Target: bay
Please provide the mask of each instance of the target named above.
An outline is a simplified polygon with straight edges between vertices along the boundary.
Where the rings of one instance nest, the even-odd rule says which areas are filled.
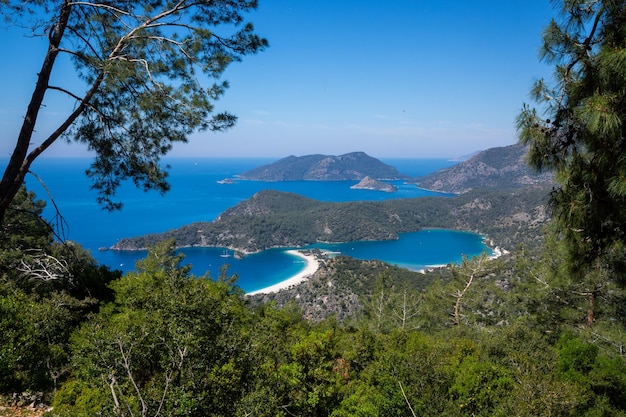
[[[86,158],[44,158],[35,162],[31,170],[46,183],[44,187],[33,174],[27,177],[27,186],[48,202],[45,212],[46,217],[53,218],[56,213],[52,199],[63,218],[62,238],[78,242],[92,252],[97,261],[112,268],[127,271],[133,270],[135,261],[145,255],[143,251],[127,252],[97,250],[102,247],[109,247],[121,238],[165,231],[198,221],[210,221],[216,218],[220,213],[264,189],[292,192],[323,201],[377,201],[393,198],[410,198],[437,195],[443,198],[449,196],[421,189],[401,181],[392,182],[400,189],[395,193],[349,189],[357,181],[313,181],[269,182],[238,180],[236,175],[248,169],[275,161],[276,158],[169,158],[171,190],[164,195],[154,192],[142,192],[130,184],[123,184],[116,197],[125,205],[120,212],[104,212],[96,202],[96,195],[84,173],[91,160]],[[427,266],[459,261],[462,255],[475,256],[487,248],[477,234],[436,230],[405,234],[397,241],[373,242],[355,242],[341,246],[328,246],[329,250],[341,252],[359,259],[377,259],[413,269],[421,269]],[[217,277],[223,264],[228,264],[230,273],[239,274],[238,284],[246,291],[253,291],[277,283],[301,271],[304,266],[300,259],[286,253],[284,249],[274,249],[247,256],[243,259],[224,258],[222,248],[186,248],[182,250],[195,275],[202,275],[208,271],[212,277]],[[421,176],[456,163],[445,159],[382,159],[386,163],[395,166],[402,173],[413,176]],[[218,184],[224,178],[233,178],[234,184]],[[3,167],[7,160],[0,160]]]
[[[417,232],[401,234],[399,239],[391,241],[355,242],[328,244],[319,243],[310,246],[333,252],[337,252],[357,259],[368,260],[377,259],[401,267],[413,270],[422,270],[432,267],[461,262],[464,255],[469,257],[478,256],[485,248],[483,237],[475,233],[437,229],[425,229]]]

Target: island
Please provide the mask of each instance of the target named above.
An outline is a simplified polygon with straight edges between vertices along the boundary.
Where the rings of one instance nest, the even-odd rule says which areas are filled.
[[[395,185],[383,182],[366,176],[359,183],[352,186],[349,188],[354,189],[371,190],[387,192],[396,192],[397,188]]]
[[[516,172],[519,166],[520,151],[517,146],[487,150],[463,163],[463,172],[472,173],[489,163],[498,166],[491,176],[492,187],[466,187],[467,191],[444,197],[425,197],[410,199],[389,199],[382,201],[324,202],[296,194],[272,190],[263,190],[221,213],[214,221],[198,222],[160,233],[122,239],[109,249],[116,250],[143,250],[163,240],[175,239],[177,247],[222,247],[235,251],[235,257],[272,248],[283,247],[297,248],[318,242],[344,242],[370,240],[397,240],[400,234],[428,228],[441,228],[476,232],[490,237],[490,246],[506,247],[537,235],[536,231],[544,226],[549,217],[545,204],[553,183],[548,179],[533,181],[519,181],[513,184],[509,176],[502,174]],[[443,179],[450,171],[446,169],[438,173]],[[472,180],[472,175],[454,174]]]
[[[354,152],[335,156],[317,154],[298,157],[294,156],[289,156],[270,164],[261,166],[244,172],[237,176],[241,179],[268,181],[327,181],[360,180],[367,176],[379,180],[407,180],[412,177],[400,173],[396,168],[386,164],[377,159],[370,156],[363,152]]]

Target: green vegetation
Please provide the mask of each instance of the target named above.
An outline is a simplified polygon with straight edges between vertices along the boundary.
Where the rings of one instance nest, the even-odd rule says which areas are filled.
[[[377,202],[354,202],[334,203],[317,201],[295,194],[269,190],[261,191],[249,199],[224,212],[213,222],[194,223],[168,232],[121,240],[112,248],[126,250],[143,249],[165,240],[174,238],[179,246],[219,246],[235,248],[245,252],[254,252],[278,246],[295,247],[318,242],[344,242],[362,240],[386,240],[397,239],[399,233],[415,231],[426,228],[441,228],[476,231],[485,234],[501,246],[511,246],[536,240],[540,228],[548,219],[544,209],[547,189],[522,188],[515,190],[477,190],[458,196],[448,198],[434,197],[388,200]]]
[[[566,245],[551,238],[543,244],[524,245],[511,254],[492,261],[481,257],[420,274],[375,261],[364,262],[344,257],[327,260],[317,274],[305,284],[274,295],[249,297],[236,287],[236,277],[193,277],[174,251],[174,241],[160,242],[137,265],[137,271],[120,276],[95,267],[74,245],[64,260],[69,265],[82,265],[81,288],[90,288],[90,294],[78,291],[73,283],[80,276],[67,273],[47,282],[31,268],[15,266],[16,252],[3,248],[0,300],[2,341],[0,345],[0,391],[6,395],[24,391],[44,392],[43,400],[52,405],[51,416],[96,415],[300,416],[461,415],[625,415],[626,363],[623,357],[626,289],[613,284],[598,295],[602,302],[592,327],[585,327],[588,302],[576,280],[566,273]],[[63,246],[53,242],[49,229],[36,219],[43,205],[23,191],[13,214],[20,221],[33,220],[23,233],[4,226],[4,242],[20,242],[22,252],[32,241],[50,255]],[[20,264],[42,265],[38,258],[22,258]],[[55,271],[53,262],[46,269]]]
[[[554,135],[538,135],[546,125],[525,125],[523,135],[534,148],[532,158],[548,157],[547,166],[556,168],[558,185],[550,202],[556,218],[546,229],[537,220],[542,200],[539,190],[474,191],[452,199],[425,199],[421,206],[410,200],[391,203],[323,205],[311,200],[276,193],[258,196],[222,215],[226,223],[245,216],[255,218],[260,228],[284,237],[298,228],[292,213],[364,213],[362,220],[388,218],[386,234],[411,217],[415,225],[436,219],[479,228],[491,224],[490,237],[518,242],[510,254],[494,260],[482,256],[420,275],[378,262],[362,262],[343,257],[325,261],[322,269],[305,285],[271,297],[247,297],[226,270],[217,278],[192,276],[175,251],[174,239],[155,244],[135,272],[122,276],[97,265],[77,244],[56,242],[52,229],[39,219],[44,204],[20,187],[0,226],[0,393],[11,399],[13,392],[38,392],[52,408],[49,416],[102,415],[125,416],[513,416],[626,416],[626,287],[622,276],[625,263],[618,178],[606,177],[610,157],[619,173],[620,159],[594,147],[612,139],[616,150],[622,137],[611,136],[614,119],[607,125],[584,105],[587,98],[603,100],[605,87],[618,88],[604,74],[620,68],[622,60],[603,58],[621,50],[625,8],[620,1],[567,1],[567,11],[580,25],[550,26],[547,36],[547,52],[576,52],[574,64],[559,69],[567,93],[561,97],[579,104],[558,108],[557,116],[577,117],[566,128],[561,118],[555,128],[568,130]],[[546,142],[562,140],[563,152],[537,154]],[[592,30],[592,36],[574,42],[578,30]],[[350,229],[346,219],[327,227]],[[581,177],[590,179],[583,189],[576,188]],[[565,200],[570,206],[570,216],[562,216]],[[475,212],[489,212],[490,222],[485,215],[474,221]],[[601,210],[594,199],[611,203]],[[614,100],[623,96],[620,91],[609,94]]]
[[[36,200],[34,195],[21,188],[6,214],[0,233],[0,332],[3,336],[0,345],[0,392],[21,392],[25,390],[50,390],[57,387],[59,382],[65,378],[68,371],[69,343],[71,333],[93,312],[97,311],[99,305],[112,299],[113,291],[107,285],[121,275],[99,265],[79,246],[70,242],[63,244],[54,242],[52,230],[40,217],[45,203]]]
[[[625,117],[626,81],[625,77],[626,31],[624,27],[626,12],[623,2],[610,0],[593,2],[573,1],[564,2],[561,12],[564,18],[561,22],[553,21],[544,32],[542,54],[545,61],[555,65],[554,83],[538,80],[532,92],[533,97],[544,113],[540,114],[537,110],[525,105],[517,120],[521,141],[529,146],[529,161],[535,168],[555,171],[558,185],[551,194],[550,207],[554,215],[558,234],[566,246],[568,272],[579,280],[582,292],[588,294],[590,306],[587,325],[593,325],[595,304],[600,293],[611,283],[622,280],[625,266],[623,256],[626,233],[626,168]]]
[[[155,189],[165,192],[169,187],[166,174],[159,159],[168,152],[174,143],[186,141],[189,134],[196,130],[222,130],[233,126],[237,117],[226,112],[213,115],[214,104],[224,93],[229,84],[219,79],[229,64],[265,48],[268,42],[256,35],[251,24],[244,23],[245,13],[256,8],[257,2],[253,0],[221,0],[188,2],[150,1],[80,2],[43,0],[24,2],[20,0],[3,0],[0,4],[3,20],[10,26],[33,29],[24,35],[48,39],[48,47],[42,59],[42,65],[11,156],[0,182],[0,220],[18,192],[32,163],[55,142],[61,138],[85,144],[97,156],[87,173],[93,180],[93,187],[99,191],[99,202],[109,209],[119,208],[122,203],[114,201],[114,195],[121,182],[128,179],[143,189]],[[55,112],[67,111],[59,125],[43,127],[36,123],[47,103],[47,96],[59,93],[75,105]],[[84,85],[54,85],[57,70],[66,71],[72,64]],[[199,74],[215,82],[201,86]],[[31,146],[36,128],[39,146]]]

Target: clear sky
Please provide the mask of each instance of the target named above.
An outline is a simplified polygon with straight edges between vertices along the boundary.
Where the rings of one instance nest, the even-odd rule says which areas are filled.
[[[514,119],[524,102],[529,102],[528,92],[535,78],[550,75],[551,69],[538,61],[541,32],[555,14],[550,0],[261,0],[258,10],[248,16],[258,33],[268,39],[270,46],[266,51],[229,66],[223,77],[232,85],[217,105],[217,110],[228,110],[240,117],[237,126],[224,133],[206,132],[192,135],[189,144],[178,144],[170,155],[202,157],[245,156],[279,157],[319,153],[333,155],[362,150],[375,157],[456,157],[493,147],[516,143]],[[15,28],[0,27],[0,37],[5,53],[0,69],[0,130],[2,134],[0,156],[9,156],[46,47],[42,41],[24,36]],[[64,109],[57,102],[50,102],[42,114],[38,131],[43,136]],[[74,156],[87,154],[81,146],[59,143],[46,153],[50,156]],[[72,72],[71,67],[60,67],[59,79]]]

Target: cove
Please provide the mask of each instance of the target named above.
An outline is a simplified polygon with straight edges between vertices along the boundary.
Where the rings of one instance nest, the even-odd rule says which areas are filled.
[[[460,263],[463,256],[474,257],[486,251],[490,256],[493,252],[485,244],[482,236],[475,233],[442,229],[427,229],[416,232],[401,234],[399,240],[383,241],[364,241],[330,244],[315,244],[310,246],[338,253],[362,260],[380,260],[401,267],[417,271],[430,267],[445,265],[452,263]]]
[[[343,243],[318,243],[307,246],[303,249],[315,248],[364,260],[378,260],[416,271],[430,267],[461,262],[463,255],[470,257],[477,256],[483,252],[492,253],[485,244],[482,236],[475,233],[441,229],[427,229],[416,232],[401,234],[398,240],[382,241],[362,241]],[[225,258],[223,248],[205,248],[195,247],[179,249],[185,256],[184,264],[190,264],[192,272],[199,277],[208,271],[212,278],[217,278],[223,265],[228,265],[228,274],[238,274],[237,285],[247,292],[255,291],[288,279],[303,270],[305,265],[299,258],[285,252],[294,248],[276,248],[245,256],[242,260],[231,256]],[[135,257],[139,258],[146,253],[135,253]]]
[[[303,181],[285,182],[237,181],[233,184],[223,185],[218,182],[225,178],[236,178],[237,173],[269,162],[274,159],[222,158],[168,159],[171,169],[169,179],[173,189],[165,196],[153,192],[143,193],[130,184],[123,184],[117,196],[125,205],[119,212],[104,212],[96,201],[96,195],[84,173],[92,160],[86,158],[50,158],[37,161],[32,168],[46,183],[45,189],[34,176],[27,176],[26,185],[48,203],[43,215],[52,220],[59,214],[63,217],[62,228],[58,232],[62,239],[75,241],[91,252],[98,263],[123,272],[133,271],[136,260],[145,257],[145,251],[120,252],[98,250],[111,246],[121,238],[165,231],[198,221],[211,221],[221,213],[263,189],[293,192],[324,201],[378,201],[397,198],[418,198],[428,196],[450,197],[451,195],[426,191],[400,181],[395,183],[399,192],[393,193],[351,189],[352,181]],[[317,245],[322,248],[359,259],[376,259],[414,270],[419,270],[429,266],[459,262],[463,254],[474,257],[487,249],[479,234],[445,230],[424,230],[419,232],[402,234],[396,241],[369,242]],[[289,248],[267,250],[244,258],[223,257],[223,248],[186,248],[180,250],[186,257],[183,263],[191,264],[193,275],[201,276],[208,272],[212,278],[217,278],[223,265],[229,265],[229,274],[238,274],[238,285],[245,291],[254,291],[283,281],[305,269],[302,260],[284,252]],[[437,159],[399,159],[386,162],[399,167],[402,173],[418,176],[452,165],[452,161]],[[49,197],[54,196],[54,205]]]

